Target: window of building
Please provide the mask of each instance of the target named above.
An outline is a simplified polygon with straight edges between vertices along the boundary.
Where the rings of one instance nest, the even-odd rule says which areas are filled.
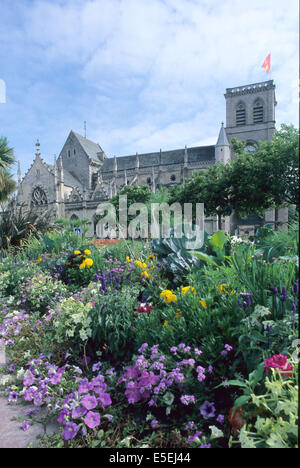
[[[70,150],[68,150],[68,157],[70,157],[71,153],[70,155]]]
[[[254,105],[253,110],[253,123],[258,123],[263,122],[264,114],[263,109],[263,105],[261,101],[257,101]]]
[[[150,184],[151,184],[151,179],[149,176],[147,179],[147,183]]]
[[[76,153],[76,151],[74,147],[74,156]]]
[[[32,206],[38,206],[47,205],[47,203],[48,203],[46,194],[42,188],[38,187],[34,189],[32,194],[31,203]]]
[[[176,175],[172,174],[174,175],[171,175],[170,179],[171,181],[175,181],[176,179]]]
[[[240,104],[237,106],[236,113],[236,125],[238,126],[242,125],[246,125],[246,110],[244,104]]]

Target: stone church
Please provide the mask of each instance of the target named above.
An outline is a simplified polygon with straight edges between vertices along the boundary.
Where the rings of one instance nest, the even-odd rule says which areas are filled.
[[[17,203],[40,210],[51,209],[54,218],[64,217],[70,219],[88,218],[90,222],[90,235],[97,233],[94,221],[97,206],[100,202],[108,200],[126,185],[148,185],[153,192],[160,187],[181,184],[196,171],[200,171],[217,162],[227,163],[233,156],[230,143],[232,138],[239,138],[246,141],[248,151],[255,151],[254,144],[271,139],[275,129],[275,86],[272,79],[268,81],[226,89],[225,97],[226,103],[226,127],[222,124],[215,146],[186,147],[181,149],[126,156],[108,157],[100,145],[71,130],[59,155],[52,166],[45,162],[41,155],[39,141],[37,141],[35,158],[31,166],[22,179],[19,165]],[[250,216],[247,220],[235,219],[233,215],[230,219],[224,219],[224,229],[244,233],[252,233],[254,228],[262,223],[256,216]],[[265,222],[286,221],[286,210],[272,210],[265,215]],[[217,230],[216,219],[210,218],[205,220],[205,230],[211,232]]]

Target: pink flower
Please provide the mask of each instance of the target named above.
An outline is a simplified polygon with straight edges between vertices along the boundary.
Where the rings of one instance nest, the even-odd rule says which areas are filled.
[[[90,304],[93,308],[95,306],[95,302],[91,301]]]
[[[275,355],[270,358],[265,359],[265,367],[267,373],[270,368],[279,369],[281,375],[291,376],[292,375],[293,367],[290,363],[287,363],[287,356],[282,355],[284,354],[278,354],[280,355]]]

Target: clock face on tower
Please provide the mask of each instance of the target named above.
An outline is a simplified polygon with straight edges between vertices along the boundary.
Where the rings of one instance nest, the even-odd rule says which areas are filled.
[[[253,153],[257,150],[256,149],[254,145],[250,144],[248,144],[247,146],[246,144],[245,151],[249,151]]]

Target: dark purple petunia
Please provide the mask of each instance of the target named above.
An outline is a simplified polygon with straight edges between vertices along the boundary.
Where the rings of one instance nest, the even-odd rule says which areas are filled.
[[[200,408],[200,412],[204,419],[207,419],[215,416],[216,409],[215,408],[214,404],[206,400],[202,405]]]

